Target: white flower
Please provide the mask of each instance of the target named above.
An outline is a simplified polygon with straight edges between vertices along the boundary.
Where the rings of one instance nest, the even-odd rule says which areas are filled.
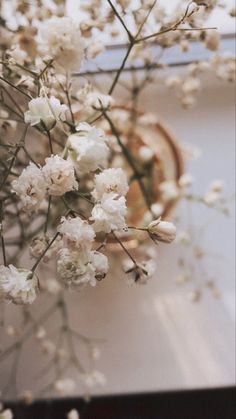
[[[58,64],[63,70],[68,71],[74,70],[79,71],[84,55],[85,44],[80,32],[79,25],[77,22],[68,17],[52,17],[42,23],[39,29],[39,49],[42,56],[48,56],[54,59],[56,64]]]
[[[86,100],[86,104],[91,107],[96,109],[97,110],[107,109],[114,104],[114,100],[110,95],[106,95],[95,91],[96,92],[91,92],[87,94]]]
[[[130,259],[126,259],[123,263],[123,267],[124,271],[127,275],[126,281],[129,285],[133,285],[135,283],[142,284],[146,284],[148,280],[149,279],[153,276],[156,270],[156,264],[154,260],[150,259],[139,264],[134,264],[134,262]]]
[[[103,52],[104,52],[105,48],[104,44],[99,40],[97,41],[92,40],[94,41],[88,46],[87,51],[87,57],[90,59],[94,59],[95,57]]]
[[[154,155],[154,151],[150,148],[146,146],[142,146],[141,148],[140,146],[139,152],[138,152],[140,160],[144,163],[148,163],[149,162],[153,159]]]
[[[218,192],[218,193],[222,192],[224,187],[224,183],[221,179],[217,179],[217,180],[212,181],[209,187],[209,190],[213,192]]]
[[[25,122],[32,126],[37,125],[41,126],[42,129],[46,129],[48,130],[52,129],[58,119],[63,121],[67,119],[65,113],[67,109],[67,105],[61,104],[59,100],[53,96],[49,98],[41,96],[31,100],[28,104],[29,109],[24,115]]]
[[[38,286],[37,280],[31,271],[24,269],[18,269],[12,265],[8,267],[1,265],[0,268],[0,295],[11,301],[16,304],[31,304],[35,300]]]
[[[179,195],[179,192],[175,181],[171,180],[169,181],[165,181],[160,184],[159,189],[161,193],[161,198],[165,201],[169,201],[177,199]]]
[[[76,170],[80,173],[86,173],[97,170],[97,169],[102,167],[106,167],[109,149],[106,143],[107,139],[103,131],[95,128],[86,123],[81,123],[77,128],[78,132],[68,137],[68,141],[69,157],[75,165]]]
[[[156,217],[160,217],[163,213],[165,208],[164,209],[164,205],[159,202],[157,202],[151,205],[151,210],[152,214]]]
[[[43,283],[42,284],[41,288],[48,292],[51,295],[57,295],[61,292],[62,288],[59,282],[54,278],[49,278]]]
[[[45,250],[51,241],[53,237],[50,237],[45,234],[44,235],[38,236],[33,239],[29,248],[29,250],[31,257],[38,259],[42,254]],[[62,244],[60,237],[57,237],[57,238],[52,244],[47,251],[45,255],[42,260],[46,263],[50,261],[51,260],[53,256],[55,256],[59,249],[61,248]]]
[[[218,50],[220,43],[220,34],[218,30],[217,30],[211,29],[213,30],[207,30],[205,33],[204,43],[206,48],[212,51],[214,51]]]
[[[94,221],[93,227],[96,232],[102,232],[109,233],[113,230],[122,230],[126,228],[125,217],[127,212],[126,201],[123,196],[119,197],[117,194],[111,193],[105,193],[102,198],[101,201],[94,206],[90,219],[90,220]]]
[[[70,394],[74,392],[76,386],[75,385],[75,381],[70,378],[65,378],[57,380],[54,384],[54,388],[59,395],[62,396],[67,396],[72,395]]]
[[[5,409],[4,411],[0,412],[0,419],[13,419],[13,414],[11,410],[9,409]]]
[[[61,157],[57,155],[53,155],[45,160],[46,164],[43,166],[42,170],[48,191],[50,195],[59,196],[64,194],[69,191],[78,189],[78,184],[75,178],[74,168],[71,162],[65,160]]]
[[[106,378],[100,371],[94,370],[89,373],[84,374],[82,377],[83,381],[86,386],[90,388],[95,386],[98,385],[105,385],[106,381]]]
[[[178,182],[179,186],[180,187],[182,188],[189,187],[191,186],[193,182],[193,178],[191,174],[186,173],[184,174],[180,177]]]
[[[73,409],[69,411],[67,415],[67,419],[79,419],[79,414],[77,410],[75,409]]]
[[[43,177],[41,169],[37,167],[34,163],[30,162],[30,163],[22,172],[18,179],[12,181],[12,188],[15,193],[19,196],[23,205],[23,209],[26,211],[33,211],[38,209],[45,196],[46,190],[46,185],[44,177]]]
[[[176,228],[173,223],[165,221],[160,221],[162,220],[158,219],[152,222],[148,225],[147,230],[150,236],[154,241],[154,242],[158,242],[158,241],[166,243],[171,243],[176,237]]]
[[[61,222],[57,229],[63,236],[63,240],[65,245],[72,248],[83,249],[90,249],[95,236],[95,233],[92,227],[88,223],[88,222],[83,220],[78,216],[74,218],[68,218],[62,217]]]
[[[211,206],[212,206],[218,202],[221,196],[220,193],[212,190],[208,192],[204,195],[203,200],[204,201],[206,205]]]
[[[106,256],[98,252],[94,251],[72,251],[68,248],[64,248],[59,251],[59,258],[57,262],[57,270],[59,274],[61,279],[65,284],[66,286],[70,286],[76,289],[81,289],[84,285],[89,284],[93,286],[96,285],[96,281],[104,278],[108,270],[108,261]]]
[[[104,193],[112,192],[120,196],[125,195],[128,191],[129,187],[128,186],[127,177],[124,171],[120,168],[110,168],[105,170],[99,174],[95,176],[95,187],[91,195],[97,200],[101,199]]]
[[[176,238],[176,242],[182,244],[182,245],[186,245],[190,244],[191,240],[191,237],[188,231],[180,231],[177,236]]]
[[[184,81],[182,85],[182,91],[183,91],[185,95],[190,95],[196,93],[200,90],[201,86],[200,80],[198,78],[189,76]]]
[[[15,64],[15,63],[19,64],[23,66],[27,58],[27,53],[23,50],[21,49],[19,45],[13,45],[11,49],[6,52],[9,54],[10,58],[9,60],[10,64]]]

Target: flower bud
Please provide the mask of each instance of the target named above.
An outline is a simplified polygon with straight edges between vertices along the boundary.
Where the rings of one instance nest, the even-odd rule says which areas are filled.
[[[147,230],[150,236],[154,242],[158,242],[158,241],[166,243],[171,243],[176,237],[176,228],[173,223],[165,221],[162,221],[159,219],[153,221],[148,225]]]

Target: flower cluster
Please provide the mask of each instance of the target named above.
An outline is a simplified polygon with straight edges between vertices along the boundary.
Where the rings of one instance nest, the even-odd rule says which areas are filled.
[[[158,116],[139,110],[137,104],[144,89],[152,83],[158,84],[160,80],[152,69],[154,60],[151,41],[157,43],[160,50],[159,58],[155,56],[155,66],[162,68],[161,53],[176,45],[183,53],[189,50],[192,41],[198,41],[211,53],[209,61],[194,62],[186,66],[186,72],[166,76],[165,84],[177,93],[184,107],[191,107],[202,90],[201,74],[211,70],[220,80],[233,82],[235,61],[232,55],[219,55],[220,35],[215,29],[204,28],[206,21],[218,4],[216,0],[184,2],[170,15],[166,7],[152,0],[133,2],[129,0],[110,1],[92,0],[77,2],[78,16],[70,17],[67,2],[59,0],[29,2],[2,0],[0,23],[1,52],[0,75],[1,100],[0,121],[0,150],[1,154],[0,177],[0,233],[2,261],[0,267],[0,299],[19,305],[29,305],[46,293],[56,301],[48,312],[42,303],[43,315],[36,321],[34,312],[28,306],[23,309],[22,334],[13,324],[8,324],[7,337],[20,340],[13,345],[19,351],[27,339],[34,335],[43,356],[49,356],[57,376],[51,387],[59,396],[70,395],[76,388],[77,380],[69,376],[63,376],[62,372],[72,364],[86,390],[97,384],[105,384],[104,376],[93,367],[97,354],[92,341],[70,328],[66,294],[67,289],[81,291],[87,285],[94,286],[106,277],[112,264],[111,252],[115,251],[128,284],[144,284],[156,274],[157,245],[175,243],[191,248],[198,263],[206,255],[201,245],[195,245],[188,231],[176,235],[176,227],[170,220],[174,215],[172,211],[180,199],[201,204],[227,213],[222,181],[214,181],[200,197],[191,192],[192,176],[184,171],[181,147],[163,128]],[[122,42],[122,29],[129,44],[126,54],[115,72],[99,83],[90,68],[100,68],[99,54],[104,52],[103,34]],[[49,335],[44,321],[57,311],[62,322],[58,328],[60,345]],[[87,348],[91,372],[83,368],[74,347],[74,338]],[[178,283],[186,282],[192,274],[181,258]],[[122,78],[123,70],[137,66],[144,66],[141,75],[135,73],[131,80]],[[118,84],[126,90],[127,96],[122,103],[122,95],[116,96]],[[0,413],[0,418],[11,419],[11,411],[5,410]],[[74,409],[68,413],[68,419],[78,419],[78,413]],[[23,400],[32,400],[32,392],[25,389]],[[199,287],[192,295],[194,302],[200,298],[201,291]],[[217,296],[217,289],[209,278],[207,285]],[[125,261],[121,261],[120,254],[125,255]],[[235,16],[233,8],[228,15]]]

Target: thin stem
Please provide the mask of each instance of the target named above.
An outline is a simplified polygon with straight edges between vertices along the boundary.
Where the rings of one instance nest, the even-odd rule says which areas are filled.
[[[53,61],[53,59],[49,60],[49,61],[41,72],[37,77],[39,79],[43,76],[47,69],[49,68]]]
[[[8,347],[5,351],[0,354],[0,362],[1,362],[16,349],[19,347],[19,344],[23,344],[33,333],[35,329],[35,325],[34,325],[22,336],[21,340],[16,342]],[[45,322],[58,308],[58,302],[56,302],[38,319],[37,324],[39,325]]]
[[[11,87],[15,89],[25,96],[31,100],[32,98],[31,96],[16,86],[9,81],[4,78],[0,76],[0,80],[4,81],[6,83],[11,86]]]
[[[184,23],[185,19],[190,17],[195,11],[194,10],[189,13],[189,9],[192,3],[192,0],[187,6],[187,7],[184,14],[176,23],[171,26],[160,31],[144,37],[137,39],[136,37],[135,43],[137,43],[142,42],[161,35],[171,31],[179,30],[178,27],[180,25],[183,23]],[[194,30],[194,28],[189,29],[189,27],[187,30]],[[180,29],[185,31],[186,29],[184,28],[182,28]],[[205,29],[200,29],[203,30]]]
[[[138,266],[137,263],[126,247],[124,245],[117,235],[116,235],[114,231],[111,232],[114,237],[119,244],[130,259],[131,259],[135,266]]]
[[[23,149],[28,158],[39,168],[40,166],[33,158],[26,148],[25,146],[22,146]]]
[[[16,148],[16,149],[12,158],[11,162],[7,171],[3,179],[1,184],[0,185],[0,190],[2,189],[9,175],[17,157],[17,155],[20,149],[21,149],[21,145],[18,145]]]
[[[39,258],[33,266],[31,270],[34,273],[37,267],[47,252],[48,250],[60,234],[61,233],[57,232],[49,243],[48,245],[40,256]]]
[[[112,84],[108,92],[109,96],[110,95],[112,94],[117,83],[128,58],[133,47],[134,43],[134,41],[131,41],[129,45],[125,56],[122,62],[121,66],[117,72]]]
[[[127,27],[125,23],[118,12],[115,7],[111,1],[112,0],[107,0],[114,13],[118,19],[125,30],[131,42],[132,39],[133,41],[133,36]]]
[[[124,156],[132,169],[133,169],[134,174],[136,179],[139,184],[140,189],[143,195],[147,207],[151,212],[151,203],[144,184],[140,176],[140,174],[136,167],[134,163],[133,158],[129,151],[124,145],[120,138],[115,126],[110,118],[107,114],[108,113],[104,112],[104,116],[107,120],[113,133],[117,140],[117,141],[121,148],[124,154]]]
[[[3,203],[4,202],[0,201],[0,228],[1,242],[2,248],[3,262],[5,266],[7,266],[6,253],[5,249],[5,245],[3,233]]]
[[[150,13],[151,13],[153,9],[156,4],[157,0],[155,0],[151,7],[150,8],[146,16],[139,29],[135,37],[137,40],[137,38],[142,30],[150,15]]]
[[[44,230],[45,235],[46,234],[48,227],[49,220],[50,214],[50,210],[52,198],[51,194],[50,196],[49,194],[48,205],[46,219]]]
[[[49,141],[49,145],[51,154],[53,154],[53,148],[51,135],[49,130],[45,131],[47,132],[48,139]]]

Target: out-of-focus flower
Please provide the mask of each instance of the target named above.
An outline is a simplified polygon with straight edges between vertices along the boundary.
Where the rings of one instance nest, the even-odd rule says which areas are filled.
[[[31,100],[28,104],[29,110],[24,113],[25,122],[32,126],[36,125],[40,126],[44,130],[49,130],[53,128],[57,120],[65,121],[66,117],[67,105],[61,104],[59,100],[53,96],[49,98],[42,96],[36,98]]]
[[[1,265],[0,268],[0,295],[16,304],[31,304],[35,300],[37,295],[38,283],[36,278],[31,271],[24,269],[18,269],[12,265],[9,265],[9,267]]]
[[[218,30],[217,30],[211,29],[213,30],[208,30],[205,32],[204,43],[206,48],[212,51],[214,51],[218,50],[220,43],[220,34]]]
[[[192,186],[193,180],[193,176],[190,174],[186,173],[182,175],[179,179],[178,183],[179,187],[184,188]]]
[[[153,159],[154,155],[154,153],[152,149],[146,146],[142,146],[141,148],[140,146],[139,152],[138,152],[140,160],[144,163],[148,163],[149,162]]]
[[[45,181],[47,189],[50,195],[59,196],[63,195],[67,192],[73,190],[78,190],[78,184],[75,178],[74,168],[71,162],[63,159],[63,158],[57,155],[53,155],[45,160],[46,164],[43,166],[42,171]]]
[[[74,391],[76,387],[74,380],[73,380],[70,378],[64,378],[57,380],[54,384],[54,388],[57,393],[61,396],[71,396],[71,395]]]
[[[151,211],[154,216],[158,218],[163,214],[164,210],[164,205],[158,202],[151,204]]]
[[[103,52],[104,52],[105,48],[104,44],[100,41],[96,41],[95,43],[94,41],[88,46],[87,50],[87,54],[86,54],[89,59],[94,59],[95,57]]]
[[[67,414],[67,419],[79,419],[79,414],[77,410],[75,409],[70,410]]]
[[[23,50],[21,49],[19,45],[13,45],[10,50],[7,51],[7,55],[9,56],[9,60],[10,64],[20,64],[22,67],[27,59],[27,53]]]
[[[161,198],[166,202],[177,199],[179,196],[179,191],[175,181],[171,180],[170,181],[166,181],[162,182],[159,186],[159,189],[161,193]]]
[[[11,409],[6,409],[1,412],[0,413],[0,419],[13,419],[13,414]]]
[[[94,370],[90,372],[82,375],[82,379],[84,383],[86,386],[87,387],[91,388],[97,385],[105,385],[106,381],[105,375],[100,372],[101,371]]]
[[[79,23],[68,17],[52,17],[41,24],[38,35],[39,51],[43,57],[49,57],[55,60],[56,64],[58,64],[62,70],[66,71],[79,70],[84,57],[85,44],[80,32]]]

